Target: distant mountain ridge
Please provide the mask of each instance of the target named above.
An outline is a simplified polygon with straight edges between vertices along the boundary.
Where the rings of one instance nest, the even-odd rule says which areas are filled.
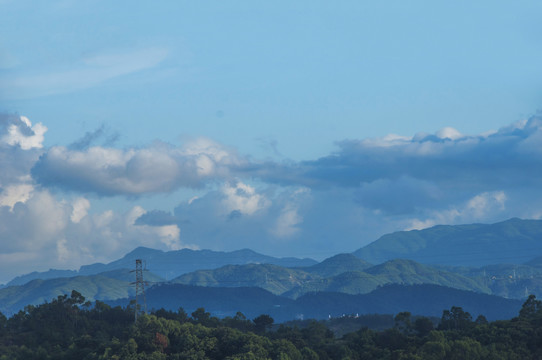
[[[402,231],[384,235],[377,240],[353,252],[354,255],[369,262],[377,264],[390,260],[398,258],[408,259],[427,264],[480,267],[484,265],[503,263],[521,264],[542,255],[542,220],[523,220],[515,218],[493,224],[447,225],[440,225],[421,230]]]
[[[164,251],[143,247],[138,247],[123,257],[107,264],[98,263],[81,266],[80,271],[68,270],[51,270],[44,272],[35,272],[17,277],[8,282],[5,286],[22,285],[32,280],[39,279],[46,280],[61,277],[88,276],[119,269],[134,269],[136,259],[143,259],[147,268],[158,276],[167,280],[172,279],[180,275],[198,270],[218,268],[227,265],[258,263],[265,263],[288,267],[302,267],[314,265],[317,261],[307,258],[301,259],[290,257],[278,258],[261,254],[248,249],[244,249],[230,252],[223,252],[208,250],[198,250],[184,249],[173,251]]]

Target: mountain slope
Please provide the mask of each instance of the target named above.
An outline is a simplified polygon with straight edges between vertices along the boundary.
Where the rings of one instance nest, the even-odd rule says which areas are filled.
[[[279,295],[303,283],[318,279],[319,277],[299,269],[292,269],[270,264],[250,264],[246,265],[229,265],[213,270],[202,270],[182,275],[170,282],[180,284],[201,286],[224,287],[259,287],[268,291],[276,295]]]
[[[439,270],[430,266],[420,264],[413,261],[398,259],[368,268],[363,271],[350,271],[328,278],[306,282],[284,294],[286,296],[296,298],[306,293],[315,292],[338,292],[350,294],[362,294],[370,292],[383,285],[390,284],[402,284],[406,285],[421,284],[433,284],[457,289],[474,291],[484,293],[491,293],[491,290],[479,279],[474,279],[470,278],[444,270]]]
[[[134,293],[133,287],[127,282],[106,277],[99,275],[93,276],[82,276],[44,280],[37,279],[20,286],[12,286],[0,289],[0,311],[6,315],[10,315],[25,307],[27,305],[38,305],[50,301],[60,295],[66,294],[70,294],[72,290],[78,291],[88,300],[103,299],[103,300],[120,298],[129,296]]]
[[[490,289],[478,279],[474,279],[407,260],[395,260],[367,268],[368,264],[350,255],[345,254],[330,258],[315,266],[299,269],[293,269],[267,264],[231,265],[212,270],[202,270],[182,275],[170,282],[188,285],[220,287],[241,287],[246,286],[263,288],[277,295],[281,294],[288,297],[296,298],[306,293],[326,291],[359,294],[367,293],[382,285],[393,283],[402,284],[432,284],[485,293],[490,293]],[[334,274],[324,278],[325,274]]]
[[[437,269],[430,266],[424,265],[411,260],[400,259],[396,259],[377,265],[366,270],[367,273],[375,276],[380,279],[382,279],[388,283],[403,284],[432,284],[464,290],[476,291],[483,293],[491,293],[490,289],[480,281],[447,271]]]
[[[404,258],[427,264],[435,264],[461,266],[479,266],[506,262],[519,264],[542,254],[542,220],[522,220],[514,218],[503,222],[488,225],[484,224],[458,225],[453,226],[441,225],[422,230],[403,231],[385,235],[372,243],[354,252],[353,255],[373,263],[379,263],[398,258]]]
[[[96,275],[68,277],[43,280],[39,279],[33,280],[23,285],[10,286],[0,289],[0,312],[7,314],[12,314],[23,308],[27,305],[37,305],[46,301],[50,301],[60,295],[67,294],[71,294],[72,289],[78,291],[89,301],[98,300],[110,300],[127,297],[134,294],[134,287],[131,283],[135,280],[135,274],[127,269],[118,269]],[[150,284],[161,281],[161,278],[149,272],[145,272],[145,280]]]

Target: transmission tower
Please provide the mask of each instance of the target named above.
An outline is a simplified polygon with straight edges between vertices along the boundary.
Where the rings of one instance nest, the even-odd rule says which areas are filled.
[[[135,272],[136,277],[136,281],[130,284],[135,285],[135,322],[137,322],[138,316],[141,311],[140,306],[140,302],[142,298],[143,301],[143,312],[147,315],[147,309],[145,291],[145,286],[146,282],[144,280],[143,275],[143,271],[147,271],[147,269],[143,269],[143,263],[141,259],[135,259],[136,265],[136,269],[130,272]]]

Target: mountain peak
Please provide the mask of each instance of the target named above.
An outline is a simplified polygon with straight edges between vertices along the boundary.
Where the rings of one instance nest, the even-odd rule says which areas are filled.
[[[141,256],[147,256],[150,254],[162,254],[165,252],[164,251],[156,249],[146,247],[142,246],[140,246],[125,255],[124,258],[131,258]]]

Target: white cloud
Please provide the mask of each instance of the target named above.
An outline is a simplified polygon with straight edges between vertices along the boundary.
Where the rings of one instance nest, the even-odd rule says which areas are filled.
[[[288,197],[286,201],[282,206],[282,208],[279,213],[274,227],[271,229],[271,233],[279,238],[290,238],[296,234],[301,230],[299,226],[303,221],[303,217],[300,213],[300,206],[306,199],[306,197],[310,195],[310,190],[307,188],[301,188],[294,191]]]
[[[293,204],[287,204],[282,210],[276,222],[276,225],[274,229],[272,229],[272,233],[279,237],[279,238],[290,237],[299,231],[297,225],[301,223],[303,219],[298,212],[298,208]]]
[[[227,214],[228,214],[236,210],[243,214],[250,215],[254,214],[257,211],[266,208],[270,205],[270,202],[264,195],[256,193],[256,189],[239,181],[234,184],[225,184],[221,190],[224,195],[222,202]]]
[[[75,199],[72,204],[73,209],[71,214],[70,219],[73,223],[78,223],[82,220],[81,219],[87,216],[89,208],[90,208],[90,201],[84,198],[79,198]]]
[[[499,219],[499,215],[503,215],[506,208],[505,204],[507,199],[505,192],[501,191],[487,192],[478,194],[459,206],[451,206],[447,209],[443,210],[429,211],[427,216],[424,220],[416,218],[408,220],[410,223],[405,230],[423,229],[440,224],[455,224],[479,222],[481,221],[490,222],[494,219]]]
[[[65,239],[60,239],[56,242],[57,258],[59,262],[66,262],[72,255],[68,249],[67,246],[67,240]]]
[[[489,193],[484,193],[477,195],[468,202],[466,208],[476,219],[483,218],[490,211],[497,209],[504,210],[505,208],[506,194],[502,191],[495,192]]]
[[[169,192],[180,187],[198,187],[215,178],[224,178],[229,176],[231,167],[237,166],[243,162],[233,151],[207,139],[197,139],[180,147],[174,147],[161,143],[155,143],[145,148],[121,150],[112,148],[94,147],[84,150],[71,150],[65,147],[53,147],[45,154],[40,159],[32,171],[34,178],[43,185],[84,192],[92,192],[101,195],[136,195],[148,193]]]
[[[403,136],[395,134],[388,134],[383,137],[379,138],[373,138],[365,139],[360,142],[361,145],[367,147],[391,147],[411,142],[412,137]]]
[[[437,132],[436,135],[438,138],[443,139],[455,140],[465,137],[460,132],[455,129],[451,127],[445,127]]]
[[[77,268],[84,264],[115,260],[139,245],[166,250],[175,250],[185,247],[180,238],[180,231],[177,225],[154,226],[136,225],[134,221],[146,211],[137,205],[123,214],[108,210],[94,214],[87,213],[91,206],[89,199],[79,197],[72,201],[58,200],[46,190],[34,190],[25,195],[27,200],[13,204],[0,204],[0,258],[12,256],[21,260],[17,262],[7,261],[0,262],[1,281],[8,281],[12,277],[21,273],[52,268]]]
[[[0,143],[2,142],[11,146],[19,146],[24,150],[29,150],[35,148],[41,149],[43,147],[44,135],[47,129],[43,124],[39,123],[33,126],[29,119],[24,116],[19,116],[18,121],[14,120],[7,128],[7,133],[0,138]]]

